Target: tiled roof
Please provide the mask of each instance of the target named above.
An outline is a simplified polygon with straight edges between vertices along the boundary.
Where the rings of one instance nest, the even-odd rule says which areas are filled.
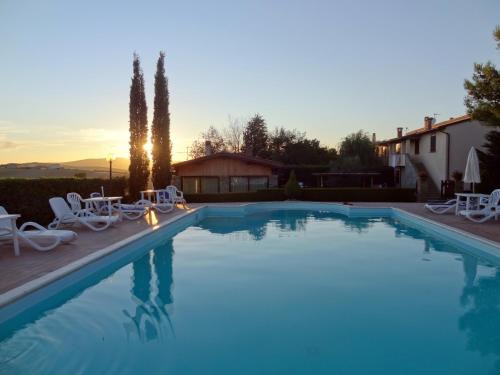
[[[410,138],[428,133],[434,132],[442,129],[446,127],[459,124],[463,122],[471,120],[471,115],[464,115],[459,117],[451,118],[448,120],[437,123],[433,125],[431,129],[425,129],[424,127],[410,131],[406,132],[403,136],[399,138],[397,137],[385,140],[380,141],[376,142],[379,144],[390,143],[398,142]]]
[[[247,163],[263,165],[268,166],[274,168],[280,168],[284,166],[282,163],[257,157],[249,156],[244,154],[238,153],[221,152],[181,162],[176,163],[172,165],[175,168],[198,163],[214,159],[223,158],[238,160]]]

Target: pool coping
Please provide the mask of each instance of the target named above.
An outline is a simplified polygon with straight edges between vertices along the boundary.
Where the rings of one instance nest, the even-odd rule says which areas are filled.
[[[338,203],[307,201],[279,201],[275,202],[259,202],[206,204],[189,209],[185,212],[139,232],[94,252],[46,274],[0,294],[0,308],[4,307],[96,261],[103,258],[136,241],[148,235],[207,208],[209,213],[211,209],[240,209],[243,215],[248,214],[247,209],[252,206],[269,206],[268,210],[272,210],[274,205],[298,209],[314,208],[310,205],[337,207],[336,212],[350,217],[354,213],[375,217],[391,216],[396,219],[403,217],[413,222],[421,222],[429,230],[437,234],[445,235],[451,232],[461,237],[486,246],[484,253],[500,258],[500,243],[485,238],[471,233],[418,215],[395,207],[365,207],[346,205]]]

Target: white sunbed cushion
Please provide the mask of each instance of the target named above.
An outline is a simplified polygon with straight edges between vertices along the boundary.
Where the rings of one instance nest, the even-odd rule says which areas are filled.
[[[32,230],[27,230],[20,233],[28,238],[33,240],[37,240],[41,239],[43,241],[47,241],[48,244],[54,242],[53,237],[59,237],[62,242],[70,242],[76,239],[78,235],[74,232],[69,230],[48,230],[44,231]]]
[[[121,207],[122,210],[125,211],[136,211],[141,212],[139,211],[144,211],[145,207],[144,206],[140,206],[131,204],[122,204]]]
[[[80,218],[81,219],[84,221],[94,223],[101,223],[106,222],[104,223],[111,221],[111,223],[115,223],[119,220],[118,216],[85,216]]]

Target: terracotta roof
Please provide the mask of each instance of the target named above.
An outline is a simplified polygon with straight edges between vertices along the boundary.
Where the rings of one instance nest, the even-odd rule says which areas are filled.
[[[223,152],[219,152],[210,155],[192,159],[186,161],[175,163],[172,166],[175,168],[184,166],[203,162],[214,159],[223,158],[238,160],[247,163],[263,165],[268,166],[274,168],[281,168],[285,166],[282,163],[257,157],[249,156],[244,154],[238,153]]]
[[[463,122],[471,120],[471,115],[464,115],[455,118],[451,118],[448,120],[437,123],[433,125],[431,129],[428,130],[423,127],[421,128],[406,132],[403,136],[399,138],[397,137],[385,140],[380,141],[376,142],[379,144],[399,142],[399,141],[403,140],[424,134],[434,132],[446,128],[446,127],[459,124]]]

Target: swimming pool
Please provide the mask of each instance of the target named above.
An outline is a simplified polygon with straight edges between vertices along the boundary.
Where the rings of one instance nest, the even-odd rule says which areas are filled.
[[[498,259],[491,249],[408,216],[388,210],[354,210],[343,212],[348,208],[323,205],[311,206],[250,205],[233,208],[214,208],[192,213],[167,228],[162,229],[79,271],[0,311],[5,320],[0,327],[0,373],[37,374],[167,373],[172,374],[403,374],[487,374],[500,372],[500,276]]]

